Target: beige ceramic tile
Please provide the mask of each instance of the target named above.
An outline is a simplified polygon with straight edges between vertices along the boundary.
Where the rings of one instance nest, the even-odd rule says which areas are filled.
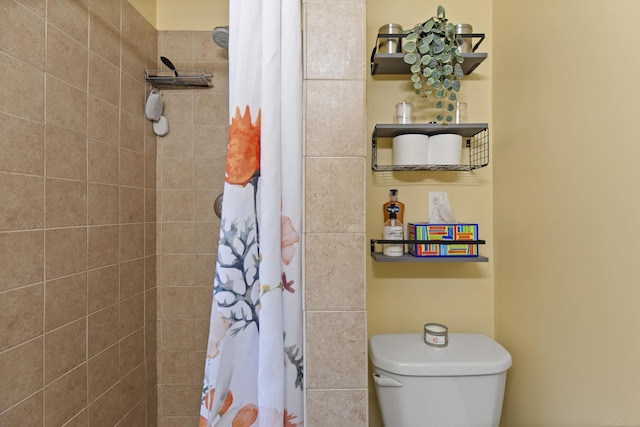
[[[194,200],[193,201],[194,194],[193,190],[166,190],[163,192],[162,203],[162,217],[163,221],[189,221],[193,220]]]
[[[226,94],[220,93],[196,93],[194,100],[194,125],[224,125],[229,123],[228,114],[228,98]]]
[[[305,163],[306,167],[305,191],[306,199],[306,233],[351,233],[364,232],[364,178],[365,158],[308,158]],[[335,206],[340,206],[340,215],[336,215]],[[340,190],[337,189],[336,185],[340,185]]]
[[[120,72],[117,65],[112,64],[95,53],[90,51],[89,56],[89,75],[88,73],[89,94],[105,101],[115,106],[119,106],[120,92]]]
[[[88,412],[85,408],[82,411],[73,417],[70,421],[66,423],[64,427],[84,427],[88,425]]]
[[[88,227],[88,268],[93,269],[117,263],[119,260],[119,229],[118,225],[107,225],[105,226],[92,226]]]
[[[161,277],[160,286],[190,286],[194,280],[194,257],[191,255],[167,255],[163,254],[162,258]]]
[[[88,271],[88,280],[87,301],[88,313],[92,313],[96,311],[107,307],[119,301],[119,265],[114,265],[94,270]]]
[[[189,158],[170,158],[166,159],[162,158],[162,189],[193,189],[193,159]]]
[[[6,231],[40,228],[43,226],[44,210],[43,202],[44,194],[43,179],[39,177],[6,173],[0,173],[0,231]]]
[[[194,348],[193,333],[195,321],[192,319],[186,319],[161,319],[161,331],[160,350],[164,352],[179,351],[192,351]]]
[[[144,256],[148,257],[156,254],[157,248],[156,223],[144,223]]]
[[[48,0],[47,5],[47,17],[49,22],[68,34],[86,47],[88,43],[88,5],[86,1],[82,0],[76,0],[72,1],[64,0]]]
[[[176,91],[179,93],[165,93],[164,99],[165,101],[165,109],[164,115],[170,119],[170,126],[190,125],[188,126],[194,125],[194,97],[193,93],[183,93]]]
[[[155,58],[157,53],[158,39],[158,33],[148,21],[127,1],[122,1],[122,34],[132,40],[134,40],[142,47],[143,51]]]
[[[140,258],[144,256],[144,224],[124,224],[120,226],[120,261],[127,261],[136,258]]]
[[[86,136],[81,134],[58,128],[47,126],[45,128],[46,144],[45,148],[46,160],[46,175],[52,177],[82,180],[86,180],[87,176],[87,143]]]
[[[144,294],[141,293],[121,301],[120,306],[120,318],[119,322],[120,328],[120,337],[122,338],[130,334],[136,330],[144,326]]]
[[[92,14],[90,21],[90,50],[103,58],[115,66],[119,66],[120,62],[120,32],[102,17],[96,14]]]
[[[145,54],[142,47],[134,40],[124,36],[122,38],[122,71],[131,77],[141,82],[145,82]]]
[[[145,103],[145,83],[135,79],[124,73],[121,73],[121,108],[130,113],[141,118],[145,115],[145,111],[144,107]]]
[[[340,425],[357,427],[355,426],[367,427],[367,390],[309,390],[307,393],[307,424],[316,427],[332,427]]]
[[[144,188],[144,154],[122,148],[120,150],[120,184],[135,187]]]
[[[51,76],[47,75],[46,82],[46,101],[47,105],[46,114],[46,120],[48,124],[75,132],[83,135],[87,135],[87,99],[86,92],[65,83]]]
[[[194,249],[194,228],[192,222],[164,222],[162,228],[162,249],[163,253],[172,254],[184,254],[193,253]]]
[[[75,228],[54,229],[46,230],[45,235],[45,243],[46,263],[45,268],[46,278],[50,279],[84,271],[87,267],[87,231],[86,227],[73,227]]]
[[[24,173],[38,175],[43,175],[44,171],[44,129],[43,125],[6,114],[0,113],[0,150],[3,154],[0,158],[0,171]]]
[[[43,284],[39,284],[10,291],[0,294],[0,303],[3,308],[0,312],[0,324],[5,326],[0,331],[0,351],[13,347],[43,334],[44,294]]]
[[[305,292],[306,308],[311,311],[328,310],[365,310],[365,243],[363,234],[343,234],[313,235],[307,234],[305,242],[306,259],[305,268]]]
[[[194,153],[194,127],[192,126],[176,125],[171,127],[170,133],[165,137],[159,139],[162,157],[193,157]]]
[[[161,366],[160,381],[164,384],[172,383],[176,384],[180,383],[184,383],[191,379],[193,375],[192,373],[194,368],[194,353],[185,351],[181,352],[163,352],[160,354],[161,360]]]
[[[42,388],[43,382],[43,340],[41,336],[40,338],[33,340],[4,352],[0,353],[0,386],[0,393],[3,397],[0,401],[0,413]],[[26,424],[15,424],[21,427]]]
[[[210,62],[227,61],[226,49],[219,48],[212,39],[212,31],[193,31],[193,60],[196,61]]]
[[[97,427],[109,427],[117,425],[118,422],[121,417],[120,406],[120,385],[116,384],[110,388],[104,393],[97,398],[89,405],[88,410],[89,425]]]
[[[194,190],[194,220],[198,221],[202,221],[218,219],[214,211],[214,205],[216,198],[223,192],[220,190]]]
[[[194,252],[200,254],[211,253],[217,253],[219,238],[220,221],[208,221],[206,222],[194,222],[193,226],[194,228]]]
[[[197,414],[203,386],[178,384],[162,385],[161,406],[163,416],[189,416],[193,414]]]
[[[155,289],[157,285],[157,256],[154,255],[145,257],[145,290]]]
[[[194,59],[193,53],[194,33],[191,31],[162,31],[159,33],[160,47],[162,54],[167,57],[173,62],[193,61]]]
[[[114,185],[97,184],[89,183],[87,200],[88,208],[88,225],[95,225],[117,224],[119,219],[119,187]]]
[[[193,317],[197,318],[201,318],[210,319],[211,310],[213,299],[213,277],[210,286],[204,286],[192,287],[194,295],[194,301],[192,309]]]
[[[151,222],[155,223],[157,219],[156,216],[156,205],[157,201],[156,199],[157,195],[157,191],[154,189],[145,189],[145,210],[144,214],[145,218],[145,222]]]
[[[165,287],[161,288],[159,295],[161,299],[163,319],[174,318],[189,318],[193,317],[192,309],[194,301],[194,296],[192,287],[182,286],[180,287]]]
[[[92,358],[88,362],[88,401],[91,402],[119,381],[119,345],[114,345]]]
[[[307,79],[339,79],[360,80],[364,79],[368,56],[365,51],[366,5],[362,3],[337,3],[307,4],[305,25],[306,47],[305,69]],[[340,17],[340,25],[336,25],[336,17]]]
[[[194,126],[194,135],[195,153],[196,157],[218,157],[224,159],[226,158],[226,154],[228,141],[228,125],[206,125],[204,126]]]
[[[367,360],[366,355],[367,341],[365,328],[366,324],[366,312],[307,312],[306,380],[308,389],[354,389],[367,387]]]
[[[123,427],[133,427],[142,426],[146,425],[146,402],[144,398],[140,399],[137,403],[123,418],[120,424]]]
[[[225,158],[221,156],[208,158],[201,158],[199,157],[194,159],[194,188],[201,189],[223,188],[224,182]]]
[[[119,150],[117,146],[106,144],[96,141],[90,140],[88,143],[88,180],[91,182],[96,182],[108,184],[118,184],[119,178]]]
[[[46,13],[46,0],[17,0],[17,2],[23,5],[41,17],[45,17]]]
[[[3,76],[6,81],[11,81],[13,84],[4,84],[0,85],[0,111],[8,113],[34,121],[38,123],[44,123],[44,72],[31,67],[7,55],[0,53],[0,67],[3,71]]]
[[[320,156],[334,156],[338,157],[355,156],[365,156],[366,152],[365,147],[365,88],[364,81],[311,80],[307,82],[306,127],[306,155],[311,157]]]
[[[59,30],[54,26],[49,24],[47,28],[47,54],[46,71],[60,80],[81,90],[86,91],[87,87],[87,76],[88,50],[86,44],[82,44],[68,35]]]
[[[141,188],[124,187],[120,187],[120,223],[144,222],[144,200],[145,190]]]
[[[45,425],[52,425],[61,426],[82,410],[86,406],[87,398],[87,366],[86,362],[49,385],[45,389]],[[74,393],[68,393],[68,390],[74,390]]]
[[[88,96],[88,136],[92,139],[114,145],[118,145],[119,141],[119,112],[117,106],[94,96]]]
[[[216,255],[206,255],[198,254],[193,259],[193,286],[213,286],[213,280],[215,271],[216,259]]]
[[[26,399],[15,406],[0,414],[0,425],[7,427],[21,427],[27,425],[39,426],[44,424],[43,403],[43,392],[39,391]]]
[[[145,119],[138,115],[134,115],[124,111],[121,112],[120,131],[120,146],[140,153],[144,153],[144,131]]]
[[[144,329],[142,328],[123,338],[120,342],[120,376],[123,377],[129,373],[144,361],[145,356],[144,347]]]
[[[22,232],[0,233],[0,292],[43,281],[44,275],[44,231],[26,231]]]
[[[82,318],[87,315],[87,273],[81,273],[54,280],[48,281],[45,285],[45,331],[49,331],[76,320]]]
[[[114,326],[119,324],[119,305],[115,304],[96,312],[88,316],[87,323],[88,327],[87,331],[88,341],[88,357],[90,358],[105,350],[119,341],[119,329]]]
[[[48,384],[75,368],[86,361],[86,319],[81,319],[49,332],[45,336],[45,384]]]
[[[136,404],[144,399],[146,393],[145,382],[145,372],[144,365],[140,365],[131,372],[122,378],[120,384],[120,408],[121,414],[125,414],[135,407]]]
[[[43,19],[27,7],[16,2],[8,1],[4,1],[0,3],[0,28],[3,28],[2,37],[3,42],[0,50],[40,70],[44,70],[45,46],[45,23]]]
[[[121,263],[120,266],[120,300],[124,299],[140,293],[144,291],[144,258],[140,258],[135,260]]]
[[[47,178],[45,181],[45,223],[47,227],[60,227],[86,225],[87,221],[87,182]]]
[[[97,13],[101,15],[101,17],[111,24],[113,26],[119,29],[120,28],[121,10],[121,0],[114,0],[106,2],[99,0],[89,0],[89,4],[91,13]]]
[[[145,155],[144,158],[145,169],[144,172],[145,176],[144,177],[144,182],[145,188],[150,189],[156,189],[157,183],[157,159],[154,157]]]

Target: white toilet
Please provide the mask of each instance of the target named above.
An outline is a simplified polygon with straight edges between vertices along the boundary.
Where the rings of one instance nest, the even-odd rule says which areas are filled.
[[[448,347],[436,348],[426,345],[422,334],[413,334],[396,334],[376,335],[370,338],[370,356],[374,369],[374,377],[380,410],[385,427],[498,427],[500,422],[507,370],[512,364],[511,355],[497,342],[485,335],[453,333],[448,334]]]

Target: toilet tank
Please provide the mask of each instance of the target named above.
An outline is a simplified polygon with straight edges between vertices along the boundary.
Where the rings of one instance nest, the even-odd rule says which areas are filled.
[[[510,354],[498,343],[486,335],[450,333],[448,347],[436,348],[425,345],[423,335],[419,334],[398,334],[376,335],[370,338],[370,356],[374,369],[374,380],[383,422],[386,427],[497,427],[500,421],[507,371],[512,362]]]

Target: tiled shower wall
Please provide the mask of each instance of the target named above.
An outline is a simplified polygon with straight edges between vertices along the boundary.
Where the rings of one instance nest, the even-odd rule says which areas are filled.
[[[367,353],[365,295],[365,180],[366,163],[365,136],[365,75],[368,63],[365,48],[366,0],[330,2],[306,0],[304,33],[306,121],[305,128],[305,243],[306,349],[307,427],[367,426]]]
[[[205,362],[218,238],[219,220],[213,210],[214,201],[223,189],[228,127],[228,52],[214,44],[210,31],[159,31],[159,54],[168,57],[179,70],[203,69],[213,74],[212,88],[190,90],[164,89],[165,113],[171,130],[167,136],[158,138],[157,198],[158,226],[158,351],[159,427],[197,426]]]
[[[1,0],[0,5],[0,69],[3,73],[0,88],[0,423],[3,427],[32,426],[156,426],[155,168],[156,139],[143,115],[145,89],[144,64],[157,61],[157,32],[124,0]]]

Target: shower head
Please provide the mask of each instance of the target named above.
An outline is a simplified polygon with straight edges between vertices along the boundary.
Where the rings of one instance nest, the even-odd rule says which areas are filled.
[[[213,29],[212,36],[213,40],[220,48],[228,49],[229,30],[229,26],[220,26]]]

